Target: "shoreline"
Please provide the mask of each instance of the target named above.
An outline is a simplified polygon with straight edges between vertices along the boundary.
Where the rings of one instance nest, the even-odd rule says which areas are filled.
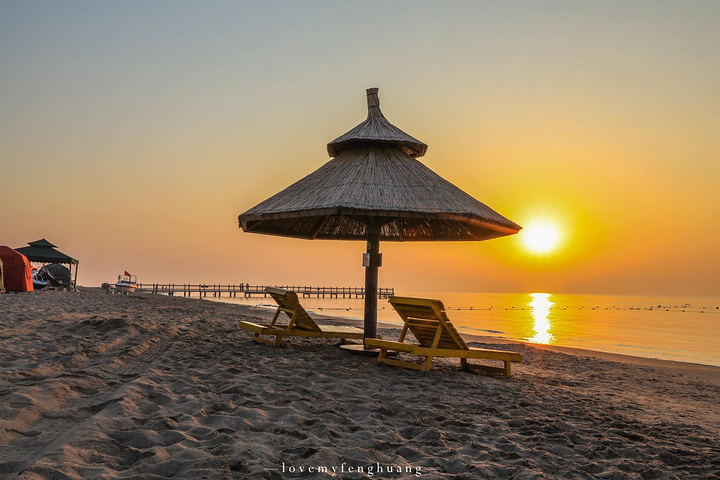
[[[711,365],[673,360],[644,357],[573,347],[550,345],[527,342],[488,335],[480,335],[471,333],[458,329],[467,343],[473,342],[485,344],[512,345],[523,345],[564,354],[629,364],[663,369],[678,374],[691,375],[720,385],[720,366]],[[332,322],[353,324],[362,328],[362,320],[346,317],[339,318],[323,314],[318,314],[313,316]],[[403,325],[387,322],[378,321],[378,329],[393,330],[399,332]]]
[[[597,341],[584,341],[585,345],[578,344],[571,338],[561,337],[553,344],[537,344],[547,345],[553,348],[567,348],[597,352],[598,356],[603,354],[625,356],[655,360],[660,360],[706,366],[720,367],[720,357],[712,354],[706,342],[700,350],[694,350],[686,344],[676,349],[671,336],[662,338],[663,343],[656,343],[650,348],[633,347],[641,338],[632,339],[621,336],[614,339]],[[456,327],[461,334],[468,336],[491,338],[498,342],[519,342],[531,344],[526,339],[517,337],[518,332],[509,327],[515,334],[497,332],[502,336],[498,336],[491,330],[486,332],[479,328],[479,324],[464,324],[455,322]],[[362,325],[361,311],[349,315],[342,309],[323,308],[320,304],[311,302],[305,307],[316,315],[328,317],[336,317],[355,325]],[[402,324],[399,318],[392,314],[392,309],[387,306],[391,311],[390,317],[385,309],[377,322],[401,328]],[[235,304],[248,304],[222,298],[204,298],[212,302]],[[261,303],[268,308],[272,308],[271,299],[259,299],[256,305]],[[500,330],[507,330],[500,323],[491,327]],[[613,313],[613,318],[617,319],[624,307]],[[639,308],[628,308],[631,318]],[[452,308],[447,311],[452,320],[454,313]],[[708,333],[713,339],[712,334],[718,329],[714,328]],[[698,342],[704,342],[705,338],[698,338]],[[564,318],[554,320],[562,323]],[[711,315],[718,316],[714,311]],[[463,295],[476,295],[474,294],[459,294]]]
[[[272,310],[195,299],[138,295],[120,296],[85,290],[78,292],[42,292],[0,295],[0,306],[5,314],[0,326],[0,474],[32,480],[46,478],[332,478],[331,474],[300,475],[299,466],[404,466],[422,474],[420,478],[566,478],[693,479],[720,478],[720,413],[717,409],[720,369],[660,360],[648,363],[573,349],[562,351],[530,344],[501,342],[493,338],[462,335],[473,346],[518,351],[524,362],[513,365],[513,378],[460,372],[458,359],[436,359],[429,373],[378,364],[375,358],[351,354],[337,347],[337,341],[293,338],[276,348],[251,342],[251,335],[237,327],[238,320],[268,323]],[[397,327],[381,324],[378,329],[385,339],[397,336]],[[356,471],[340,478],[368,478]],[[332,316],[328,322],[349,324]],[[417,478],[411,473],[392,478]],[[279,469],[293,465],[295,472]]]
[[[469,333],[460,327],[459,331],[468,343],[473,342],[488,344],[513,344],[524,345],[570,355],[599,359],[621,363],[665,369],[680,374],[691,375],[720,385],[720,366],[675,360],[646,357],[572,347],[534,343],[494,336]],[[333,323],[345,323],[362,328],[363,320],[354,317],[336,316],[315,312],[312,317]],[[234,305],[274,312],[275,308],[271,303],[261,306],[253,306],[204,298],[174,297],[187,300],[206,301],[228,305]],[[398,332],[402,329],[402,322],[394,323],[378,320],[378,329],[394,330]]]

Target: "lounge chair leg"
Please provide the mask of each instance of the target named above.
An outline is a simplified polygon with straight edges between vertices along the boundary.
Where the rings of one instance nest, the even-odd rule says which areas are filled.
[[[504,376],[508,378],[512,377],[511,376],[511,365],[509,361],[504,361]]]
[[[461,358],[460,361],[461,365],[461,369],[464,370],[468,370],[468,363],[466,358]]]
[[[430,371],[433,357],[431,356],[427,356],[423,366],[423,371]]]
[[[387,350],[383,349],[381,349],[379,354],[378,357],[378,362],[383,362],[386,358],[387,354]]]
[[[277,335],[275,340],[274,343],[275,346],[278,347],[281,345],[282,337],[283,336]]]

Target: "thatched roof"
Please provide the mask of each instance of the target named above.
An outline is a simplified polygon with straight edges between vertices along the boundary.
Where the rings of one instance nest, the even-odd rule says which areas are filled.
[[[421,157],[426,153],[428,146],[424,143],[409,135],[390,123],[381,112],[379,105],[378,88],[367,89],[368,115],[367,119],[343,135],[328,143],[327,148],[330,157],[336,157],[343,149],[364,144],[391,144],[399,146],[409,155],[413,157]]]
[[[384,241],[474,240],[482,240],[517,233],[521,227],[475,199],[432,171],[415,158],[423,154],[427,146],[393,126],[381,114],[377,100],[377,89],[368,89],[368,120],[328,145],[328,151],[336,156],[317,170],[239,216],[240,226],[247,232],[313,239],[367,239],[368,225],[382,225],[380,239]]]

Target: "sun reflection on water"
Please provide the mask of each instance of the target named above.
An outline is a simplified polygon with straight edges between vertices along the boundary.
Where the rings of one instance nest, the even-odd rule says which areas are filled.
[[[530,303],[534,323],[533,327],[534,335],[527,340],[533,343],[548,344],[554,341],[554,336],[549,332],[550,328],[549,312],[554,303],[550,299],[551,294],[543,293],[531,293],[532,300]]]

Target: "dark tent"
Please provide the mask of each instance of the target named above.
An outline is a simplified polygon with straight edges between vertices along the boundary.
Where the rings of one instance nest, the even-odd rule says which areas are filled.
[[[9,291],[24,292],[33,291],[32,272],[30,262],[25,256],[9,247],[5,246],[0,246],[0,259],[3,265],[3,271],[2,280],[5,290]]]
[[[68,264],[71,270],[74,264],[75,268],[73,286],[76,285],[79,261],[57,250],[55,246],[44,238],[33,242],[29,242],[29,246],[17,248],[16,250],[26,256],[30,262],[64,264]]]
[[[49,273],[54,281],[54,284],[59,285],[70,286],[72,278],[70,270],[66,267],[62,265],[56,263],[52,263],[47,265],[44,267]]]

